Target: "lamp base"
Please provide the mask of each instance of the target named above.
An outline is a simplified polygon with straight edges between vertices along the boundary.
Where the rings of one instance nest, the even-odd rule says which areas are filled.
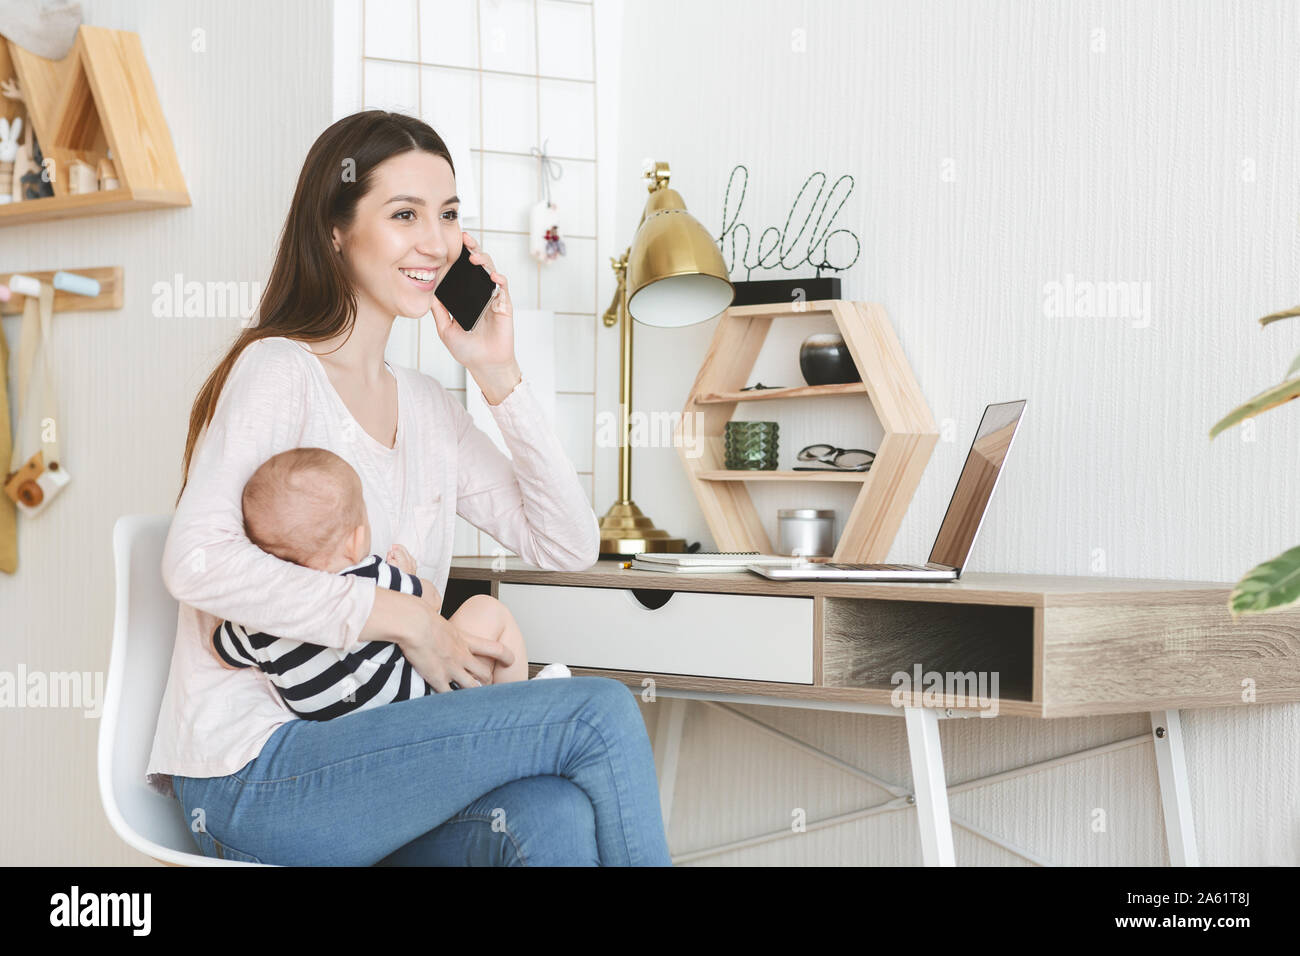
[[[681,553],[685,551],[685,539],[671,537],[668,532],[655,528],[652,519],[644,515],[634,502],[616,502],[601,520],[600,525],[601,537],[599,558],[629,557],[641,552]]]

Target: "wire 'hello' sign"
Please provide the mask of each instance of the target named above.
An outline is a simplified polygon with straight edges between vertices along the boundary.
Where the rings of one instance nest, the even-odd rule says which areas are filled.
[[[828,177],[822,171],[815,172],[807,178],[795,198],[782,229],[771,225],[760,234],[755,261],[748,260],[751,234],[748,226],[738,222],[748,180],[748,168],[738,163],[731,173],[724,198],[722,214],[723,230],[717,241],[724,254],[729,274],[735,269],[739,233],[743,233],[743,248],[740,253],[740,263],[746,270],[745,282],[754,269],[770,269],[779,266],[791,272],[807,263],[814,268],[819,279],[822,270],[845,271],[855,263],[860,253],[860,241],[851,230],[844,228],[831,230],[832,224],[853,189],[854,179],[845,173],[831,187],[809,235],[806,254],[794,262],[786,261],[794,252],[821,198]],[[830,240],[841,233],[853,240],[855,248],[852,259],[840,266],[831,260]],[[786,238],[790,224],[811,184],[819,178],[817,190],[810,200],[803,224],[787,247]],[[739,189],[740,194],[733,213],[730,206],[732,188],[738,173],[742,174]],[[848,184],[823,228],[822,221],[846,179]],[[774,234],[774,244],[765,250],[764,245],[769,234]],[[774,254],[776,262],[769,261]]]

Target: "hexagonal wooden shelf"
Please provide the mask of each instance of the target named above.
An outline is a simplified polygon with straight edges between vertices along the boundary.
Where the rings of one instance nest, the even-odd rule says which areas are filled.
[[[775,552],[744,483],[759,480],[816,481],[856,481],[862,486],[830,560],[839,563],[883,563],[939,436],[937,426],[882,305],[834,299],[811,301],[731,307],[724,312],[687,400],[675,443],[719,551]],[[871,466],[866,472],[725,471],[724,430],[738,402],[851,394],[866,394],[885,431]],[[864,381],[859,383],[742,391],[773,320],[828,316],[832,316]],[[702,437],[703,454],[691,459],[682,438],[683,423],[699,412],[698,437]]]

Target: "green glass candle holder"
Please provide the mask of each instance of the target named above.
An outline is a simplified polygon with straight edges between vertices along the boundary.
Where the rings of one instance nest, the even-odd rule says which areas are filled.
[[[778,423],[770,421],[732,421],[725,424],[724,433],[725,465],[728,470],[775,470],[777,466],[778,440]]]

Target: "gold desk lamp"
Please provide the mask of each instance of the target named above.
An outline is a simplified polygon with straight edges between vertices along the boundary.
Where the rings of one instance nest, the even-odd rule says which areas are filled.
[[[679,192],[668,188],[669,164],[656,161],[645,170],[649,193],[638,228],[624,256],[610,259],[618,281],[614,299],[602,318],[607,328],[622,320],[620,371],[620,422],[619,499],[601,519],[600,557],[631,555],[642,552],[684,552],[685,541],[657,528],[630,498],[631,456],[629,436],[632,372],[632,319],[657,327],[682,327],[715,318],[733,302],[734,291],[720,250],[705,228],[688,213]]]

